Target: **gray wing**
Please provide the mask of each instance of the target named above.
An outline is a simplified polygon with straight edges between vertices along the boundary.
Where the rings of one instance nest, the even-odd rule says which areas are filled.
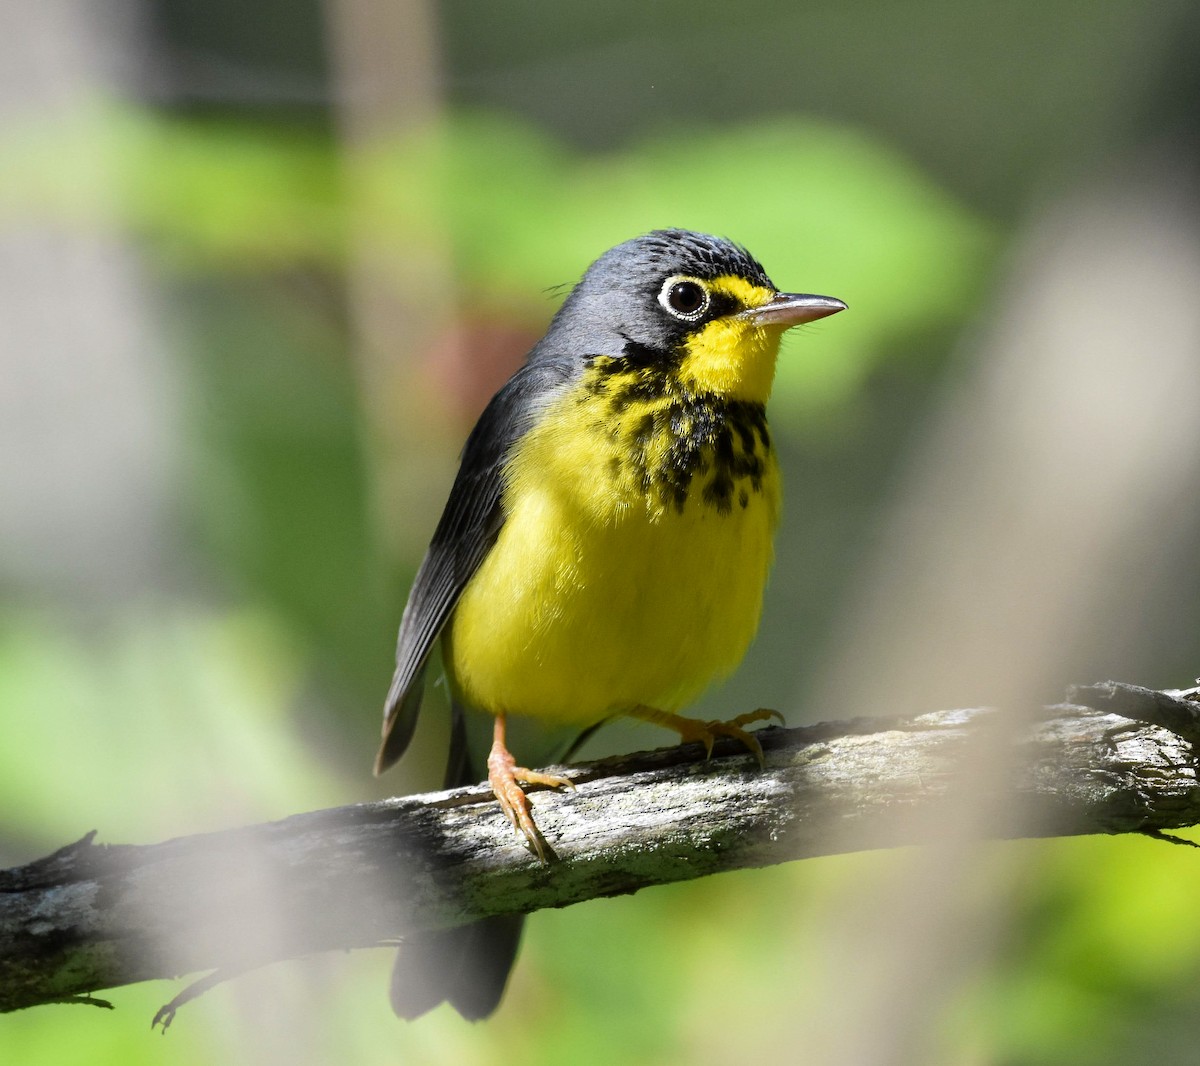
[[[384,706],[383,739],[374,767],[378,775],[400,758],[411,740],[421,705],[425,667],[434,645],[464,589],[496,541],[505,519],[503,507],[504,467],[512,446],[532,425],[548,399],[562,387],[568,376],[568,369],[556,363],[529,363],[516,373],[489,404],[467,440],[450,496],[413,584],[400,624],[396,656],[396,668]]]

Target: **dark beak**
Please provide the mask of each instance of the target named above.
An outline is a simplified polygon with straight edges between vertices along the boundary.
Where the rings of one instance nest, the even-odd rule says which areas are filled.
[[[819,295],[779,293],[765,305],[745,311],[744,314],[758,324],[788,327],[815,321],[847,309],[847,305],[839,299]]]

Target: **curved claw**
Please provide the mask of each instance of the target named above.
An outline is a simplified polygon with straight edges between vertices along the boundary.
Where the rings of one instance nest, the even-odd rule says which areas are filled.
[[[680,735],[681,743],[698,742],[705,746],[706,758],[710,758],[717,736],[727,736],[742,743],[756,758],[761,768],[765,765],[764,752],[758,739],[743,727],[754,723],[776,719],[782,724],[786,721],[782,714],[775,710],[763,708],[740,715],[728,721],[703,721],[656,710],[648,707],[640,707],[628,713],[642,720],[674,730]]]
[[[533,818],[528,798],[520,784],[530,784],[575,790],[574,783],[566,777],[540,772],[517,766],[505,743],[505,718],[497,715],[493,745],[487,760],[488,781],[503,812],[516,832],[524,836],[527,843],[543,863],[548,862],[547,845]]]

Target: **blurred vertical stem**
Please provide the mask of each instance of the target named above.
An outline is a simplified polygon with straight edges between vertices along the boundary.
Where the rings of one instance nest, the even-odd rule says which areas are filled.
[[[445,409],[421,363],[420,355],[430,349],[438,327],[452,312],[452,273],[448,234],[433,227],[419,248],[397,246],[389,236],[379,182],[380,160],[388,147],[438,123],[441,111],[435,21],[431,5],[423,0],[326,0],[333,49],[347,213],[347,286],[354,356],[365,423],[364,440],[375,526],[390,559],[410,559],[420,554],[429,532],[429,515],[447,479],[454,434],[448,433]]]

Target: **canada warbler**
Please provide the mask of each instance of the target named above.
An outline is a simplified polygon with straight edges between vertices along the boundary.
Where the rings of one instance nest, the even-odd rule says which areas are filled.
[[[711,747],[715,735],[735,736],[762,757],[760,745],[744,727],[775,712],[757,711],[726,722],[702,722],[675,714],[739,663],[757,628],[779,510],[779,478],[765,414],[781,335],[788,328],[845,310],[845,303],[829,297],[780,293],[748,251],[727,240],[684,230],[661,230],[621,243],[591,264],[525,362],[491,401],[467,440],[450,496],[411,590],[400,625],[396,669],[386,702],[377,774],[399,759],[414,733],[430,653],[439,635],[454,711],[447,787],[478,781],[483,769],[467,749],[463,707],[494,717],[486,774],[502,810],[541,858],[546,852],[521,784],[568,785],[567,779],[518,766],[506,743],[507,716],[526,716],[578,730],[622,714],[660,724]],[[392,1001],[397,1013],[412,1018],[447,998],[465,1017],[482,1018],[497,1006],[515,952],[521,921],[507,916],[407,940],[393,980]]]

